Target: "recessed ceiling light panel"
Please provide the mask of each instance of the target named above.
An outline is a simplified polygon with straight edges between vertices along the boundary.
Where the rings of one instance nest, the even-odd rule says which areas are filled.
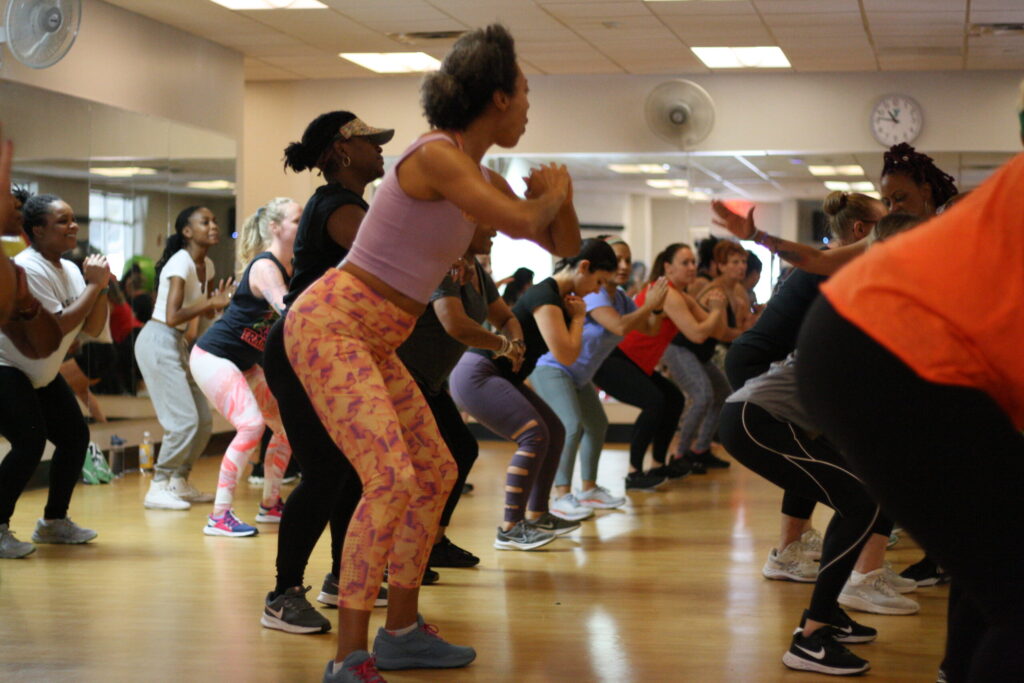
[[[781,49],[776,46],[760,46],[758,47],[696,47],[690,48],[694,53],[708,68],[717,69],[740,68],[790,68],[791,64]]]
[[[396,53],[340,53],[339,56],[358,65],[378,73],[417,73],[437,70],[440,66],[440,61],[424,52],[404,53],[394,52]]]

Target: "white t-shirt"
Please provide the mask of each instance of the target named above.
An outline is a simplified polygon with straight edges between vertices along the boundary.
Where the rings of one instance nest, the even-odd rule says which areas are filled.
[[[60,313],[77,300],[85,292],[86,284],[82,274],[76,265],[70,261],[62,259],[59,267],[49,261],[32,247],[21,252],[13,260],[24,269],[29,289],[45,309],[54,314]],[[25,374],[35,388],[45,387],[55,379],[70,347],[85,320],[65,335],[56,351],[48,357],[40,359],[29,359],[21,353],[7,336],[0,333],[0,365],[18,368]]]
[[[166,310],[171,277],[178,277],[184,280],[184,293],[181,308],[188,307],[206,298],[207,294],[203,289],[204,283],[199,280],[194,261],[186,249],[181,249],[172,256],[163,267],[160,274],[157,297],[153,311],[152,318],[166,324]],[[213,280],[215,274],[214,265],[210,257],[205,257],[206,281]],[[181,331],[185,331],[189,323],[183,323],[175,327]]]

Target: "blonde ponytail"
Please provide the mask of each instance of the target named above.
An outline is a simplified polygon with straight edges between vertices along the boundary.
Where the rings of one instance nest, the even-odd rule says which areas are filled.
[[[240,278],[250,261],[259,253],[266,250],[271,240],[271,234],[270,227],[272,223],[281,223],[285,218],[285,207],[293,203],[292,199],[285,197],[276,197],[261,207],[247,219],[243,225],[236,243],[236,261],[235,278]]]

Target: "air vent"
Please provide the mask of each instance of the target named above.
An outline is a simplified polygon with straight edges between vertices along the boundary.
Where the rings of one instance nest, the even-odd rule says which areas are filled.
[[[1018,35],[1024,35],[1024,24],[1020,23],[979,23],[970,25],[969,34],[972,37],[997,36]]]
[[[467,32],[463,30],[448,30],[446,31],[425,31],[401,33],[390,33],[386,34],[391,38],[406,45],[423,45],[432,43],[449,42],[456,40]]]

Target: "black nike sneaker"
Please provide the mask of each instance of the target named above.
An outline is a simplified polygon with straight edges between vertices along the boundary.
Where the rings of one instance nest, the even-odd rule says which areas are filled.
[[[856,675],[870,670],[869,662],[855,655],[835,639],[835,629],[830,626],[823,626],[810,635],[805,637],[801,631],[794,633],[790,649],[783,655],[783,664],[792,669],[831,675]]]
[[[836,642],[854,644],[871,642],[877,638],[877,629],[857,623],[842,609],[836,606],[826,623],[834,629]],[[808,617],[808,610],[804,610],[798,629],[794,633],[801,633]]]

